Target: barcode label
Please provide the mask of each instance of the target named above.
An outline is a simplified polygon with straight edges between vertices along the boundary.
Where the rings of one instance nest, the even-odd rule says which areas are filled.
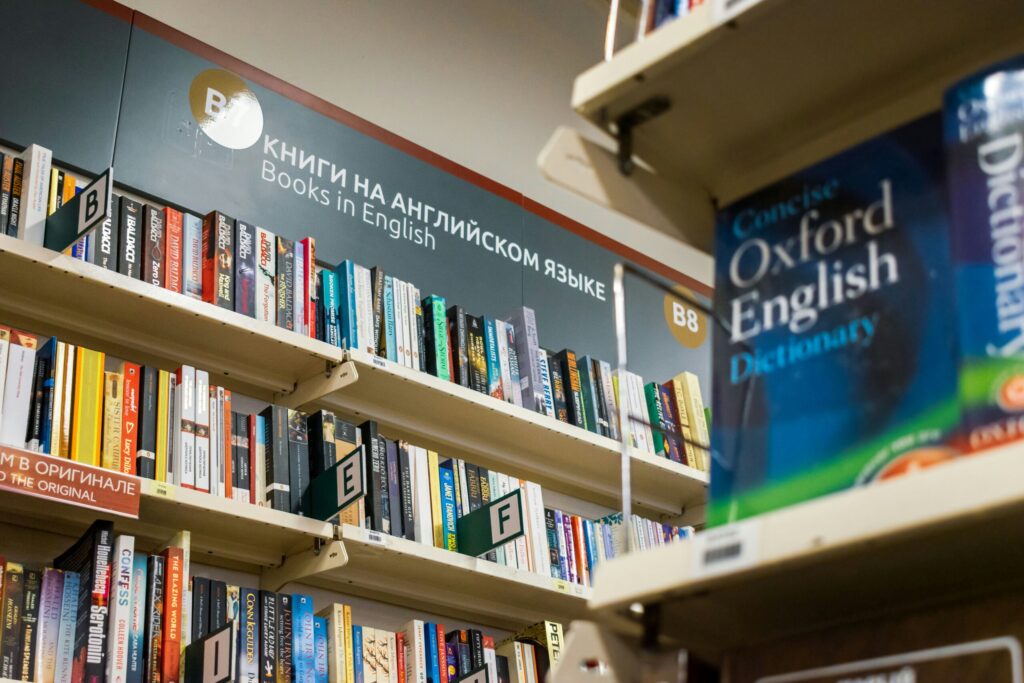
[[[386,368],[387,366],[385,359],[375,355],[370,358],[372,358],[372,363],[382,368]]]
[[[692,538],[693,550],[693,573],[695,577],[701,577],[734,571],[755,565],[759,559],[760,520],[752,519],[699,533]]]
[[[760,3],[763,0],[714,0],[712,4],[712,17],[713,25],[717,26],[734,18],[743,12]]]
[[[371,531],[367,531],[366,538],[368,542],[373,543],[380,545],[387,545],[387,540],[385,535],[379,532]]]

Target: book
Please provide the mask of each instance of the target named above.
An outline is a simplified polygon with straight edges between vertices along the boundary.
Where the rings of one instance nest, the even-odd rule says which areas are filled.
[[[159,287],[164,287],[166,270],[166,243],[165,214],[160,210],[150,205],[144,205],[142,215],[143,234],[142,245],[141,266],[142,280]]]
[[[107,681],[125,681],[127,677],[129,643],[131,630],[132,594],[132,584],[135,555],[135,537],[121,534],[114,543],[110,583],[110,601],[108,622],[106,672]]]
[[[203,218],[202,229],[202,286],[203,300],[229,310],[234,310],[234,253],[235,221],[221,212],[213,210]]]
[[[290,408],[287,412],[288,464],[289,496],[289,509],[293,514],[308,515],[310,474],[310,469],[306,417],[305,413]]]
[[[4,154],[0,159],[0,234],[7,234],[7,229],[11,207],[11,198],[14,162],[14,156],[10,154]]]
[[[554,413],[554,417],[562,422],[569,423],[570,421],[566,399],[566,385],[559,363],[553,363],[549,368]]]
[[[520,386],[523,405],[536,412],[548,413],[541,375],[540,347],[534,310],[527,307],[519,307],[504,318],[513,326],[516,351],[520,374]]]
[[[57,340],[52,337],[40,345],[37,349],[33,365],[31,396],[25,441],[25,446],[28,450],[45,452],[43,443],[49,441],[48,422],[50,418],[49,403],[53,385],[52,370],[55,359]]]
[[[413,517],[414,539],[418,542],[431,546],[435,544],[433,509],[432,479],[427,449],[416,446],[410,446],[411,451],[410,464],[410,475],[413,487],[413,501],[414,513]]]
[[[368,529],[390,533],[390,517],[383,514],[383,503],[382,494],[387,491],[386,474],[386,454],[382,452],[376,421],[367,421],[359,425],[361,441],[365,447],[364,458],[364,466],[366,474],[366,482],[368,489],[365,497],[366,523]]]
[[[438,463],[440,489],[441,515],[443,539],[443,547],[452,551],[457,551],[456,522],[457,517],[455,505],[455,494],[454,463],[450,458]]]
[[[55,682],[71,680],[73,664],[75,641],[75,634],[78,618],[78,613],[80,582],[80,575],[76,572],[65,570],[60,570],[63,577],[63,588],[60,607],[60,618],[57,639],[57,647],[53,678]]]
[[[278,595],[278,628],[276,633],[278,653],[277,664],[277,678],[279,682],[289,682],[294,680],[294,664],[295,650],[293,646],[293,637],[294,621],[292,609],[293,596],[284,592]]]
[[[203,278],[203,220],[197,216],[189,213],[183,213],[182,230],[182,292],[188,296],[202,300],[204,299]]]
[[[160,370],[152,366],[143,366],[137,370],[140,378],[138,391],[137,410],[138,417],[137,440],[135,447],[135,471],[141,478],[156,479],[156,462],[160,401]]]
[[[355,264],[350,260],[345,260],[338,265],[334,271],[337,277],[340,295],[339,302],[342,348],[351,349],[359,349],[359,324],[356,299]]]
[[[21,654],[21,630],[24,584],[24,568],[20,563],[6,562],[3,579],[2,603],[0,603],[0,676],[7,678],[20,678]]]
[[[278,270],[276,278],[276,323],[278,327],[294,331],[294,297],[295,275],[294,244],[292,240],[277,235],[277,266]]]
[[[217,493],[214,483],[214,476],[211,471],[213,450],[217,443],[213,430],[216,425],[216,406],[211,406],[211,388],[209,382],[209,374],[206,370],[195,369],[194,458],[192,462],[185,461],[182,486],[191,486],[200,491]],[[189,478],[189,468],[191,464],[194,478]]]
[[[422,372],[426,372],[426,353],[423,310],[421,304],[421,294],[419,289],[414,286],[410,286],[410,306],[413,312],[413,322],[411,329],[414,335],[414,339],[412,347],[413,358],[412,367]]]
[[[443,512],[441,478],[438,454],[434,451],[428,450],[426,459],[431,511],[430,517],[432,525],[432,543],[436,548],[447,548],[446,530]]]
[[[293,306],[292,310],[294,331],[304,336],[308,336],[308,326],[305,316],[306,305],[308,300],[305,295],[308,280],[306,270],[305,244],[301,241],[294,241],[292,254],[294,278],[293,297]]]
[[[45,568],[42,573],[42,580],[39,599],[38,628],[36,638],[34,666],[28,676],[29,680],[38,681],[53,681],[57,664],[58,641],[63,601],[64,573],[60,570],[52,568]],[[2,590],[2,582],[0,582],[0,590]]]
[[[321,617],[313,617],[313,623],[314,645],[314,668],[315,674],[313,678],[314,683],[328,683],[328,669],[327,620]]]
[[[147,580],[145,589],[146,619],[145,633],[146,651],[147,655],[145,663],[145,682],[161,681],[163,655],[162,657],[165,596],[165,557],[159,554],[153,554],[148,557]]]
[[[464,310],[460,305],[449,306],[446,315],[446,319],[451,350],[452,363],[450,370],[452,381],[466,387],[470,386],[469,346],[466,315]]]
[[[568,349],[564,349],[552,357],[552,361],[558,363],[565,387],[565,394],[569,419],[570,423],[585,429],[589,429],[582,393],[579,369],[575,353]]]
[[[255,310],[257,320],[277,325],[277,247],[275,234],[259,226],[255,227],[256,251],[256,284],[255,295],[256,299]]]
[[[292,597],[292,626],[293,678],[296,683],[316,683],[316,647],[315,620],[313,610],[313,599],[310,595],[296,594]]]
[[[39,604],[42,575],[38,569],[24,568],[23,601],[21,617],[19,650],[17,654],[18,660],[16,664],[17,678],[24,680],[30,680],[35,668],[36,652],[39,622]]]
[[[30,144],[23,152],[20,158],[24,161],[17,228],[17,237],[33,244],[43,245],[45,233],[45,221],[48,214],[48,202],[52,160],[52,151],[37,144]]]
[[[375,341],[376,352],[382,357],[387,357],[387,334],[384,317],[386,277],[384,270],[379,266],[375,266],[370,269],[372,319],[373,325],[372,336]]]
[[[544,349],[539,349],[537,353],[537,359],[540,375],[540,390],[542,397],[542,401],[543,413],[551,417],[555,417],[554,409],[553,392],[550,368],[553,363],[552,358]],[[563,375],[563,382],[565,383],[566,393],[570,390],[567,378]],[[571,422],[572,414],[567,407],[567,412]]]
[[[499,400],[504,400],[504,392],[502,370],[499,354],[499,344],[494,318],[482,318],[485,343],[485,357],[487,384],[487,394]]]
[[[234,251],[233,260],[234,267],[233,280],[233,303],[235,311],[253,318],[257,318],[257,228],[253,225],[241,220],[234,221],[235,230],[233,240]]]
[[[423,319],[425,339],[425,357],[426,371],[442,380],[451,381],[451,372],[448,364],[449,354],[445,298],[432,294],[422,301]]]
[[[140,226],[142,219],[142,204],[127,197],[122,197],[120,202],[117,227],[119,249],[118,260],[118,272],[134,279],[141,279],[142,273],[142,260],[143,234]]]
[[[320,307],[323,312],[321,329],[322,339],[333,346],[342,347],[340,315],[340,292],[336,272],[325,269],[319,273],[320,281]]]
[[[164,267],[165,277],[164,286],[169,290],[180,293],[184,292],[184,275],[183,271],[184,265],[184,221],[182,213],[175,209],[168,207],[163,210],[166,241],[165,262]]]
[[[346,675],[346,651],[348,647],[350,631],[345,628],[344,611],[345,605],[334,603],[317,612],[317,617],[324,620],[325,639],[325,659],[326,671],[324,680],[340,683],[347,683],[348,679]]]
[[[278,666],[278,633],[279,629],[278,608],[278,595],[272,591],[259,590],[260,611],[259,632],[260,636],[259,659],[260,663],[259,672],[259,683],[276,683]]]
[[[136,474],[136,461],[138,441],[140,375],[141,369],[139,365],[123,360],[120,365],[121,387],[121,429],[117,467],[118,471],[127,474]]]
[[[107,653],[107,631],[106,627],[109,605],[112,554],[113,550],[113,524],[105,520],[97,520],[74,544],[52,563],[55,568],[78,573],[80,580],[77,601],[77,615],[73,651],[73,678],[90,683],[99,683],[105,680]]]
[[[676,421],[677,410],[674,404],[675,400],[673,393],[666,385],[660,385],[654,384],[660,411],[659,415],[663,432],[665,452],[668,458],[673,461],[679,463],[685,463],[683,442],[680,437],[681,431],[680,427]]]
[[[237,680],[241,683],[258,683],[260,675],[260,591],[241,586],[239,596],[240,607],[238,628],[239,636],[239,645],[237,649]]]
[[[605,361],[597,361],[599,366],[598,376],[600,377],[601,392],[605,407],[605,414],[608,421],[609,436],[615,440],[621,440],[620,425],[620,421],[616,397],[613,385],[613,373],[610,364]]]
[[[120,464],[122,429],[122,390],[123,376],[117,372],[104,372],[103,421],[103,431],[101,464],[105,469],[114,470],[119,470]]]
[[[385,274],[384,278],[382,331],[380,340],[382,345],[378,351],[379,355],[393,362],[398,362],[398,355],[396,331],[396,315],[394,282],[391,276]]]
[[[482,393],[488,393],[488,366],[484,319],[480,317],[466,315],[467,343],[470,372],[470,388]]]
[[[18,157],[13,160],[12,171],[10,206],[6,228],[6,234],[13,237],[17,237],[21,211],[22,196],[24,188],[24,159]]]
[[[34,397],[35,359],[39,343],[35,336],[16,330],[11,330],[8,337],[6,374],[4,380],[2,410],[0,417],[0,442],[20,448],[26,447],[30,413]]]
[[[353,625],[352,630],[353,670],[352,680],[356,683],[364,683],[365,679],[364,674],[364,655],[365,649],[363,643],[363,630],[361,626]]]
[[[319,337],[316,317],[316,311],[319,297],[316,286],[317,278],[316,253],[315,239],[311,237],[305,237],[299,243],[303,248],[303,269],[305,276],[303,283],[303,314],[304,328],[307,336],[315,339]]]
[[[288,409],[280,406],[273,405],[267,407],[261,414],[265,425],[262,443],[265,449],[265,474],[266,478],[265,499],[275,510],[290,511],[292,498],[290,491],[288,427]]]
[[[376,340],[374,338],[374,329],[372,281],[369,269],[357,263],[353,267],[352,273],[355,298],[355,309],[354,314],[358,321],[356,333],[357,348],[361,351],[371,354],[375,353]]]

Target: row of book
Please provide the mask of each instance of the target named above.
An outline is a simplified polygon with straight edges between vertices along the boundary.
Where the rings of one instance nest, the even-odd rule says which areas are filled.
[[[68,249],[71,255],[123,274],[345,348],[359,349],[614,439],[620,439],[619,410],[627,411],[627,436],[632,447],[707,470],[707,416],[696,377],[686,372],[674,379],[687,394],[672,393],[656,411],[650,400],[651,386],[631,373],[620,379],[607,362],[566,349],[555,353],[540,346],[534,311],[525,306],[502,318],[474,316],[435,293],[423,298],[419,289],[377,266],[369,269],[349,259],[332,269],[317,264],[315,239],[292,240],[215,210],[201,216],[169,207],[161,208],[115,194],[108,217],[96,230]],[[42,243],[46,218],[77,193],[76,178],[52,166],[52,153],[38,145],[30,145],[21,156],[4,155],[4,185],[13,188],[0,196],[0,226],[6,220],[19,237]],[[667,441],[663,434],[680,435]],[[28,204],[42,207],[33,212]]]
[[[687,15],[703,4],[705,0],[643,0],[649,3],[646,16],[645,33],[649,33],[668,22]]]
[[[17,562],[0,560],[0,677],[37,683],[102,683],[106,681],[169,683],[179,680],[182,651],[181,628],[183,609],[182,601],[187,583],[187,543],[177,538],[160,551],[151,555],[136,551],[134,537],[126,535],[114,536],[112,522],[96,521],[78,541],[46,568],[31,568]]]

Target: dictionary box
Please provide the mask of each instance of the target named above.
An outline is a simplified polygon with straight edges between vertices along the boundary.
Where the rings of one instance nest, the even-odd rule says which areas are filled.
[[[959,420],[949,223],[945,190],[941,119],[937,113],[906,125],[795,174],[725,208],[717,216],[715,254],[715,312],[727,329],[714,336],[713,457],[708,518],[711,526],[726,523],[954,458],[957,450],[946,445]]]

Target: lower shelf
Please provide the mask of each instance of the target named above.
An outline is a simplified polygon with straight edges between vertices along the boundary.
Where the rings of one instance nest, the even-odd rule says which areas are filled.
[[[926,604],[996,591],[1024,583],[1024,444],[1011,444],[895,480],[829,496],[697,535],[694,539],[638,555],[616,559],[599,568],[591,606],[598,616],[621,631],[636,634],[640,629],[629,608],[637,602],[661,612],[662,633],[705,659],[717,659],[731,650],[872,617],[910,611]],[[708,565],[708,551],[731,533],[722,548],[736,550],[732,561]]]
[[[320,576],[316,582],[357,595],[497,627],[510,629],[547,619],[566,623],[585,614],[590,590],[533,573],[511,569],[491,562],[352,526],[340,526],[340,534],[349,556],[348,565]]]

